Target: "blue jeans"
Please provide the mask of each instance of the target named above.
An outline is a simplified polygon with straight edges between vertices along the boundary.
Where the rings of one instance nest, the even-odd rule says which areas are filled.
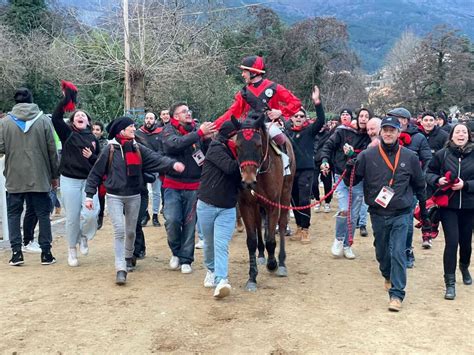
[[[344,240],[344,246],[349,246],[349,233],[347,219],[347,213],[349,206],[349,187],[342,181],[336,189],[338,200],[338,213],[336,216],[336,240]],[[354,235],[363,199],[363,183],[362,182],[352,187],[352,202],[350,214],[352,229],[352,235]],[[335,174],[336,182],[339,178],[339,175]],[[342,212],[346,214],[345,216]]]
[[[158,214],[160,209],[161,199],[161,186],[162,184],[160,178],[159,180],[159,175],[157,172],[155,181],[152,185],[151,183],[152,189],[152,206],[153,214]]]
[[[414,212],[418,201],[416,197],[417,196],[414,196],[413,201],[411,208],[410,214],[410,218],[408,222],[407,238],[406,243],[406,250],[411,250],[412,248],[413,241],[414,225]]]
[[[80,238],[83,236],[89,240],[93,239],[97,230],[97,218],[100,208],[97,192],[93,197],[93,209],[91,210],[85,208],[85,204],[86,196],[85,191],[86,179],[77,179],[71,178],[61,175],[60,178],[62,205],[66,213],[66,231],[69,247],[74,248],[80,242]]]
[[[395,297],[403,301],[405,294],[405,287],[407,282],[406,265],[406,255],[405,251],[407,232],[409,221],[411,213],[395,216],[383,216],[375,214],[371,214],[371,219],[375,242],[374,240],[376,254],[376,258],[379,263],[379,268],[383,277],[391,280],[392,286],[389,291],[390,297]]]
[[[360,210],[359,219],[357,227],[363,226],[367,226],[368,209],[368,205],[364,202],[366,201],[362,201],[361,207]]]
[[[197,190],[178,190],[167,188],[164,191],[165,206],[164,208],[165,226],[168,238],[168,243],[173,255],[179,258],[180,264],[191,264],[194,260],[194,237],[196,221],[196,212]]]
[[[204,263],[207,269],[215,273],[215,279],[216,285],[220,280],[228,278],[228,247],[234,231],[236,220],[236,208],[220,208],[204,202],[198,199],[197,206],[198,223],[204,235]]]

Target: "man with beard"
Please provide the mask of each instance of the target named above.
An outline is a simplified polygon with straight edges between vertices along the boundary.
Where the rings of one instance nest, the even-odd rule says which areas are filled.
[[[145,116],[144,125],[139,128],[136,132],[136,140],[155,152],[161,151],[161,133],[164,127],[160,127],[157,121],[156,116],[153,112],[148,112]],[[161,224],[158,218],[161,194],[161,181],[158,177],[158,174],[155,174],[155,178],[152,184],[152,210],[153,208],[152,220],[153,226],[159,227]],[[139,220],[142,226],[146,226],[150,218],[150,216],[147,209],[145,214]],[[148,196],[147,198],[147,206],[148,204]]]

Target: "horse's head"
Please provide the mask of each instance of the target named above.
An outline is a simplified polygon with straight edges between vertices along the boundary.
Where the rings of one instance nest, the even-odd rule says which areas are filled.
[[[265,116],[262,114],[256,116],[254,115],[247,117],[244,121],[240,122],[232,116],[232,121],[237,131],[236,138],[237,155],[240,166],[242,181],[242,183],[253,188],[257,180],[258,170],[262,162],[263,156],[263,138],[262,140]]]

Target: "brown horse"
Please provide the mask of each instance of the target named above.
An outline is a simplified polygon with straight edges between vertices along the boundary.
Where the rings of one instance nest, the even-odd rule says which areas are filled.
[[[295,170],[295,161],[294,154],[291,144],[286,143],[286,150],[290,160],[291,175],[283,176],[283,164],[281,158],[270,145],[270,139],[264,124],[266,116],[262,114],[253,119],[249,117],[241,123],[232,116],[232,121],[237,131],[236,139],[237,155],[240,166],[244,188],[239,195],[239,204],[247,235],[247,245],[249,253],[249,278],[246,285],[247,291],[257,291],[256,277],[258,273],[256,256],[257,244],[259,249],[259,260],[263,259],[263,244],[258,245],[257,235],[261,241],[262,214],[259,212],[262,207],[265,211],[266,224],[265,237],[265,246],[268,254],[267,269],[272,272],[276,271],[277,275],[283,277],[287,276],[285,245],[285,233],[288,220],[288,214],[286,210],[266,204],[258,200],[250,191],[253,190],[270,200],[283,205],[290,206],[291,192]],[[278,262],[275,257],[276,241],[275,236],[277,222],[279,227],[280,243]]]

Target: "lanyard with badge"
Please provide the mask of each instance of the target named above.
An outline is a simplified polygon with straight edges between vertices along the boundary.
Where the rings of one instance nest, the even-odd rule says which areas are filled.
[[[204,162],[205,158],[205,156],[201,149],[200,149],[195,145],[197,144],[193,144],[194,154],[193,152],[192,156],[198,166],[202,166]]]
[[[380,153],[384,161],[387,166],[392,172],[392,176],[389,182],[389,186],[383,186],[381,190],[377,196],[375,202],[382,207],[386,208],[395,194],[394,190],[392,188],[394,181],[395,172],[397,168],[400,156],[401,147],[399,146],[398,150],[395,157],[394,165],[392,165],[388,158],[386,154],[381,147],[379,143],[378,148]]]

